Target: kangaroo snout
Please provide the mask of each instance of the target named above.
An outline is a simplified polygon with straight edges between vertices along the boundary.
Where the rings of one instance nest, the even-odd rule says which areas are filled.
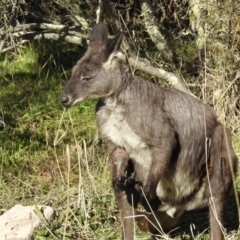
[[[65,107],[71,107],[72,106],[71,101],[72,103],[71,99],[72,98],[68,95],[64,93],[63,93],[61,94],[60,94],[59,98],[59,102]]]

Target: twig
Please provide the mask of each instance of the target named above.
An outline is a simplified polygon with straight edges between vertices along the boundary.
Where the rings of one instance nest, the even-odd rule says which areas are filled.
[[[96,23],[99,23],[100,17],[102,6],[102,0],[98,0],[98,6],[96,11],[96,15],[97,19],[96,17]]]
[[[16,48],[16,47],[21,45],[29,41],[27,40],[23,40],[19,42],[10,46],[11,47],[7,47],[3,49],[2,50],[0,53],[4,53],[13,49]]]
[[[240,77],[240,71],[237,71],[237,72],[234,78],[226,89],[222,94],[220,99],[224,99],[223,98],[228,91],[235,83]],[[219,104],[220,100],[219,100],[216,105],[217,107]]]

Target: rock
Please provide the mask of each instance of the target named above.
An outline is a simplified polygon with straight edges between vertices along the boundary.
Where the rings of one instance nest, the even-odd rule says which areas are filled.
[[[35,206],[28,206],[16,205],[2,215],[0,217],[0,239],[9,240],[28,240],[33,233],[34,228],[36,228],[42,222],[36,214]],[[43,215],[47,221],[50,221],[52,217],[54,212],[53,208],[46,206],[38,206],[38,208],[42,210]]]

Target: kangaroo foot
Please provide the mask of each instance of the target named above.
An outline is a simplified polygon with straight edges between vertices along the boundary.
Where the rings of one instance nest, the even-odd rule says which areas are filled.
[[[160,206],[161,202],[157,196],[156,196],[153,198],[148,198],[148,196],[144,196],[142,193],[141,198],[141,203],[144,208],[147,212],[151,212],[152,210],[154,211],[158,210],[159,206]]]

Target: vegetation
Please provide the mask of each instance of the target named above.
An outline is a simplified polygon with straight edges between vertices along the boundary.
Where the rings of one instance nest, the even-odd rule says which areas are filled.
[[[202,6],[197,14],[191,7],[195,1],[151,1],[153,26],[158,26],[157,39],[152,36],[148,26],[144,25],[149,20],[142,4],[148,1],[113,1],[112,10],[107,7],[108,1],[103,1],[102,6],[96,1],[43,1],[29,1],[25,0],[0,2],[0,158],[0,214],[16,204],[43,204],[52,206],[56,211],[53,221],[36,230],[32,239],[120,239],[121,227],[118,211],[113,194],[109,169],[108,157],[105,146],[97,132],[94,114],[95,101],[90,101],[68,110],[63,109],[58,102],[58,96],[70,76],[72,67],[85,50],[89,31],[94,24],[97,15],[107,23],[113,34],[122,29],[127,32],[125,46],[129,46],[128,53],[131,57],[141,56],[147,65],[163,69],[179,77],[189,91],[215,108],[220,120],[231,128],[233,135],[233,142],[236,153],[240,159],[240,77],[239,66],[240,60],[239,22],[240,4],[236,1],[199,1]],[[208,239],[206,228],[208,219],[206,211],[202,210],[185,214],[182,221],[186,231],[174,231],[170,237],[176,239],[190,239],[200,233],[197,239]],[[226,212],[226,225],[229,231],[226,237],[239,240],[237,208],[233,197],[229,201]],[[65,34],[79,41],[75,44],[69,43],[68,38],[61,37],[55,42],[52,34],[60,34],[61,30],[51,30],[50,27],[62,25],[68,28]],[[149,73],[136,72],[161,85],[168,86],[167,82]],[[28,27],[23,31],[24,24],[48,23],[47,29],[40,26]],[[149,235],[140,233],[136,227],[136,239],[148,239]],[[37,36],[43,36],[43,34],[50,34],[48,39],[34,40]],[[196,225],[196,230],[189,231],[192,222]],[[237,189],[240,193],[239,177],[236,182]],[[95,12],[100,7],[100,14]],[[118,14],[116,19],[115,10]]]

